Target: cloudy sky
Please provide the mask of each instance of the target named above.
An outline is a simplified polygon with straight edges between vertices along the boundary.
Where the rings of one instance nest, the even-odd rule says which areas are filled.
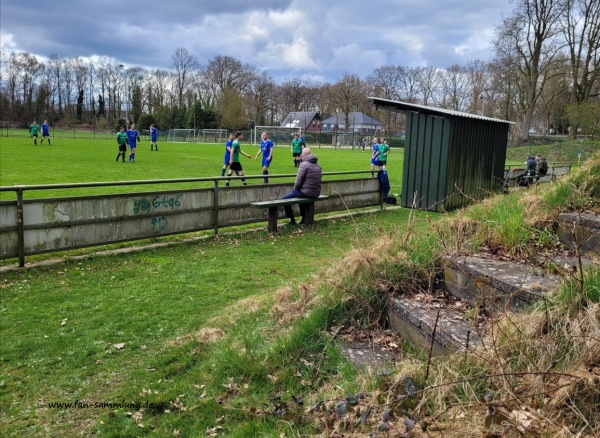
[[[386,65],[447,67],[453,64],[465,64],[474,59],[489,60],[493,54],[490,45],[495,27],[513,8],[508,0],[180,0],[0,0],[0,43],[3,50],[24,51],[46,58],[55,53],[61,57],[110,57],[129,67],[169,68],[172,53],[179,47],[184,47],[204,64],[216,55],[230,56],[266,71],[280,83],[288,77],[334,82],[345,73],[355,74],[364,79],[377,68]]]

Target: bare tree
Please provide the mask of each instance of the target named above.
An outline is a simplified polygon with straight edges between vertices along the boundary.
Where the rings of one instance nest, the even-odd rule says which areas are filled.
[[[400,91],[402,84],[403,68],[398,66],[387,65],[382,67],[377,68],[371,75],[367,77],[366,83],[369,90],[369,93],[376,97],[391,100],[396,100],[400,99]]]
[[[371,75],[367,77],[366,84],[368,90],[368,94],[385,99],[392,100],[398,100],[401,98],[400,94],[403,83],[404,68],[397,66],[388,65],[376,69]],[[392,129],[392,126],[401,115],[392,111],[380,110],[376,113],[380,119],[384,120],[384,130],[389,133]]]
[[[342,79],[328,89],[328,96],[336,108],[336,113],[340,112],[344,113],[345,121],[345,130],[348,131],[350,123],[350,112],[358,110],[366,101],[365,86],[358,76],[356,75],[345,74]]]
[[[274,79],[265,72],[260,75],[255,77],[248,86],[244,94],[246,102],[246,107],[249,108],[249,116],[258,125],[263,125],[268,124],[268,112],[272,105],[270,104],[272,99],[274,99],[276,91],[276,85]]]
[[[456,111],[466,111],[469,100],[469,88],[468,79],[465,68],[456,64],[450,67],[441,74],[442,80],[442,91],[443,93],[441,105],[442,107]]]
[[[563,22],[562,31],[565,37],[569,53],[570,65],[570,71],[571,93],[574,104],[578,106],[588,101],[590,97],[599,95],[597,88],[594,95],[594,89],[600,77],[600,0],[568,0],[568,4]],[[570,137],[575,138],[579,124],[574,121],[570,127]]]
[[[206,86],[204,92],[208,101],[208,107],[212,107],[225,90],[232,90],[239,94],[248,86],[255,76],[255,67],[248,64],[243,64],[238,60],[232,57],[219,55],[210,60],[208,64],[202,70],[202,76]]]
[[[436,102],[436,95],[438,94],[441,80],[439,68],[431,66],[421,68],[418,78],[418,86],[419,92],[423,105],[430,105]]]
[[[171,66],[174,71],[174,87],[178,105],[183,105],[183,96],[192,82],[193,78],[197,73],[199,68],[199,63],[196,57],[190,54],[185,48],[180,47],[176,49],[171,58]]]
[[[488,87],[489,76],[487,64],[479,60],[468,62],[466,69],[466,72],[470,94],[469,92],[471,98],[468,109],[472,113],[479,113],[484,116],[485,101],[487,100],[485,92]]]
[[[403,69],[403,73],[401,79],[401,91],[400,91],[402,100],[411,103],[417,103],[418,99],[420,68],[416,67],[408,68],[408,67]]]
[[[511,55],[516,55],[517,65],[521,75],[522,112],[521,139],[528,139],[536,103],[548,78],[547,69],[556,55],[559,48],[556,44],[556,36],[560,30],[559,23],[568,5],[567,0],[515,0],[516,6],[512,16],[505,18],[497,29],[497,37],[495,43],[496,53],[502,57],[508,55],[507,50]]]

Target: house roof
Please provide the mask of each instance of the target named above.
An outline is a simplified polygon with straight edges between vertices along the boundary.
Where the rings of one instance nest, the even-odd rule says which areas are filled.
[[[348,119],[351,125],[381,125],[381,122],[361,112],[350,112]],[[322,120],[322,124],[345,124],[345,113],[339,113],[341,114],[334,115]]]
[[[481,116],[469,113],[456,111],[435,107],[433,107],[399,101],[388,100],[375,97],[367,97],[379,108],[400,111],[408,111],[426,114],[429,114],[442,117],[446,116],[461,117],[502,123],[515,124],[515,122]]]
[[[280,126],[282,128],[297,128],[306,129],[315,117],[319,118],[319,112],[311,112],[295,111],[289,113]]]

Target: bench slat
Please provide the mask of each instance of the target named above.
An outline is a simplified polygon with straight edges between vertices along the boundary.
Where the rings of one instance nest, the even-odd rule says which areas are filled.
[[[268,201],[263,201],[255,202],[251,203],[252,206],[258,208],[265,208],[282,206],[289,205],[293,205],[303,203],[310,203],[325,200],[330,197],[325,195],[321,195],[317,198],[295,198],[283,199]]]

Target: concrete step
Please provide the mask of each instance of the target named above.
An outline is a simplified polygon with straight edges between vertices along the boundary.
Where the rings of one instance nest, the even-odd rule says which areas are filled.
[[[558,215],[557,233],[560,241],[571,249],[575,249],[578,245],[582,253],[594,254],[600,257],[600,216],[590,212],[582,213],[562,213]]]
[[[508,307],[513,310],[521,310],[536,301],[555,288],[559,282],[559,277],[555,275],[544,273],[541,268],[510,261],[503,261],[471,256],[464,257],[447,257],[444,261],[444,287],[453,295],[475,305],[487,308],[503,308]]]
[[[464,312],[459,311],[451,305],[440,303],[427,303],[426,301],[403,297],[401,298],[391,298],[388,303],[388,318],[392,329],[410,343],[428,353],[433,343],[432,355],[442,355],[473,349],[479,342],[478,327],[464,319]]]

